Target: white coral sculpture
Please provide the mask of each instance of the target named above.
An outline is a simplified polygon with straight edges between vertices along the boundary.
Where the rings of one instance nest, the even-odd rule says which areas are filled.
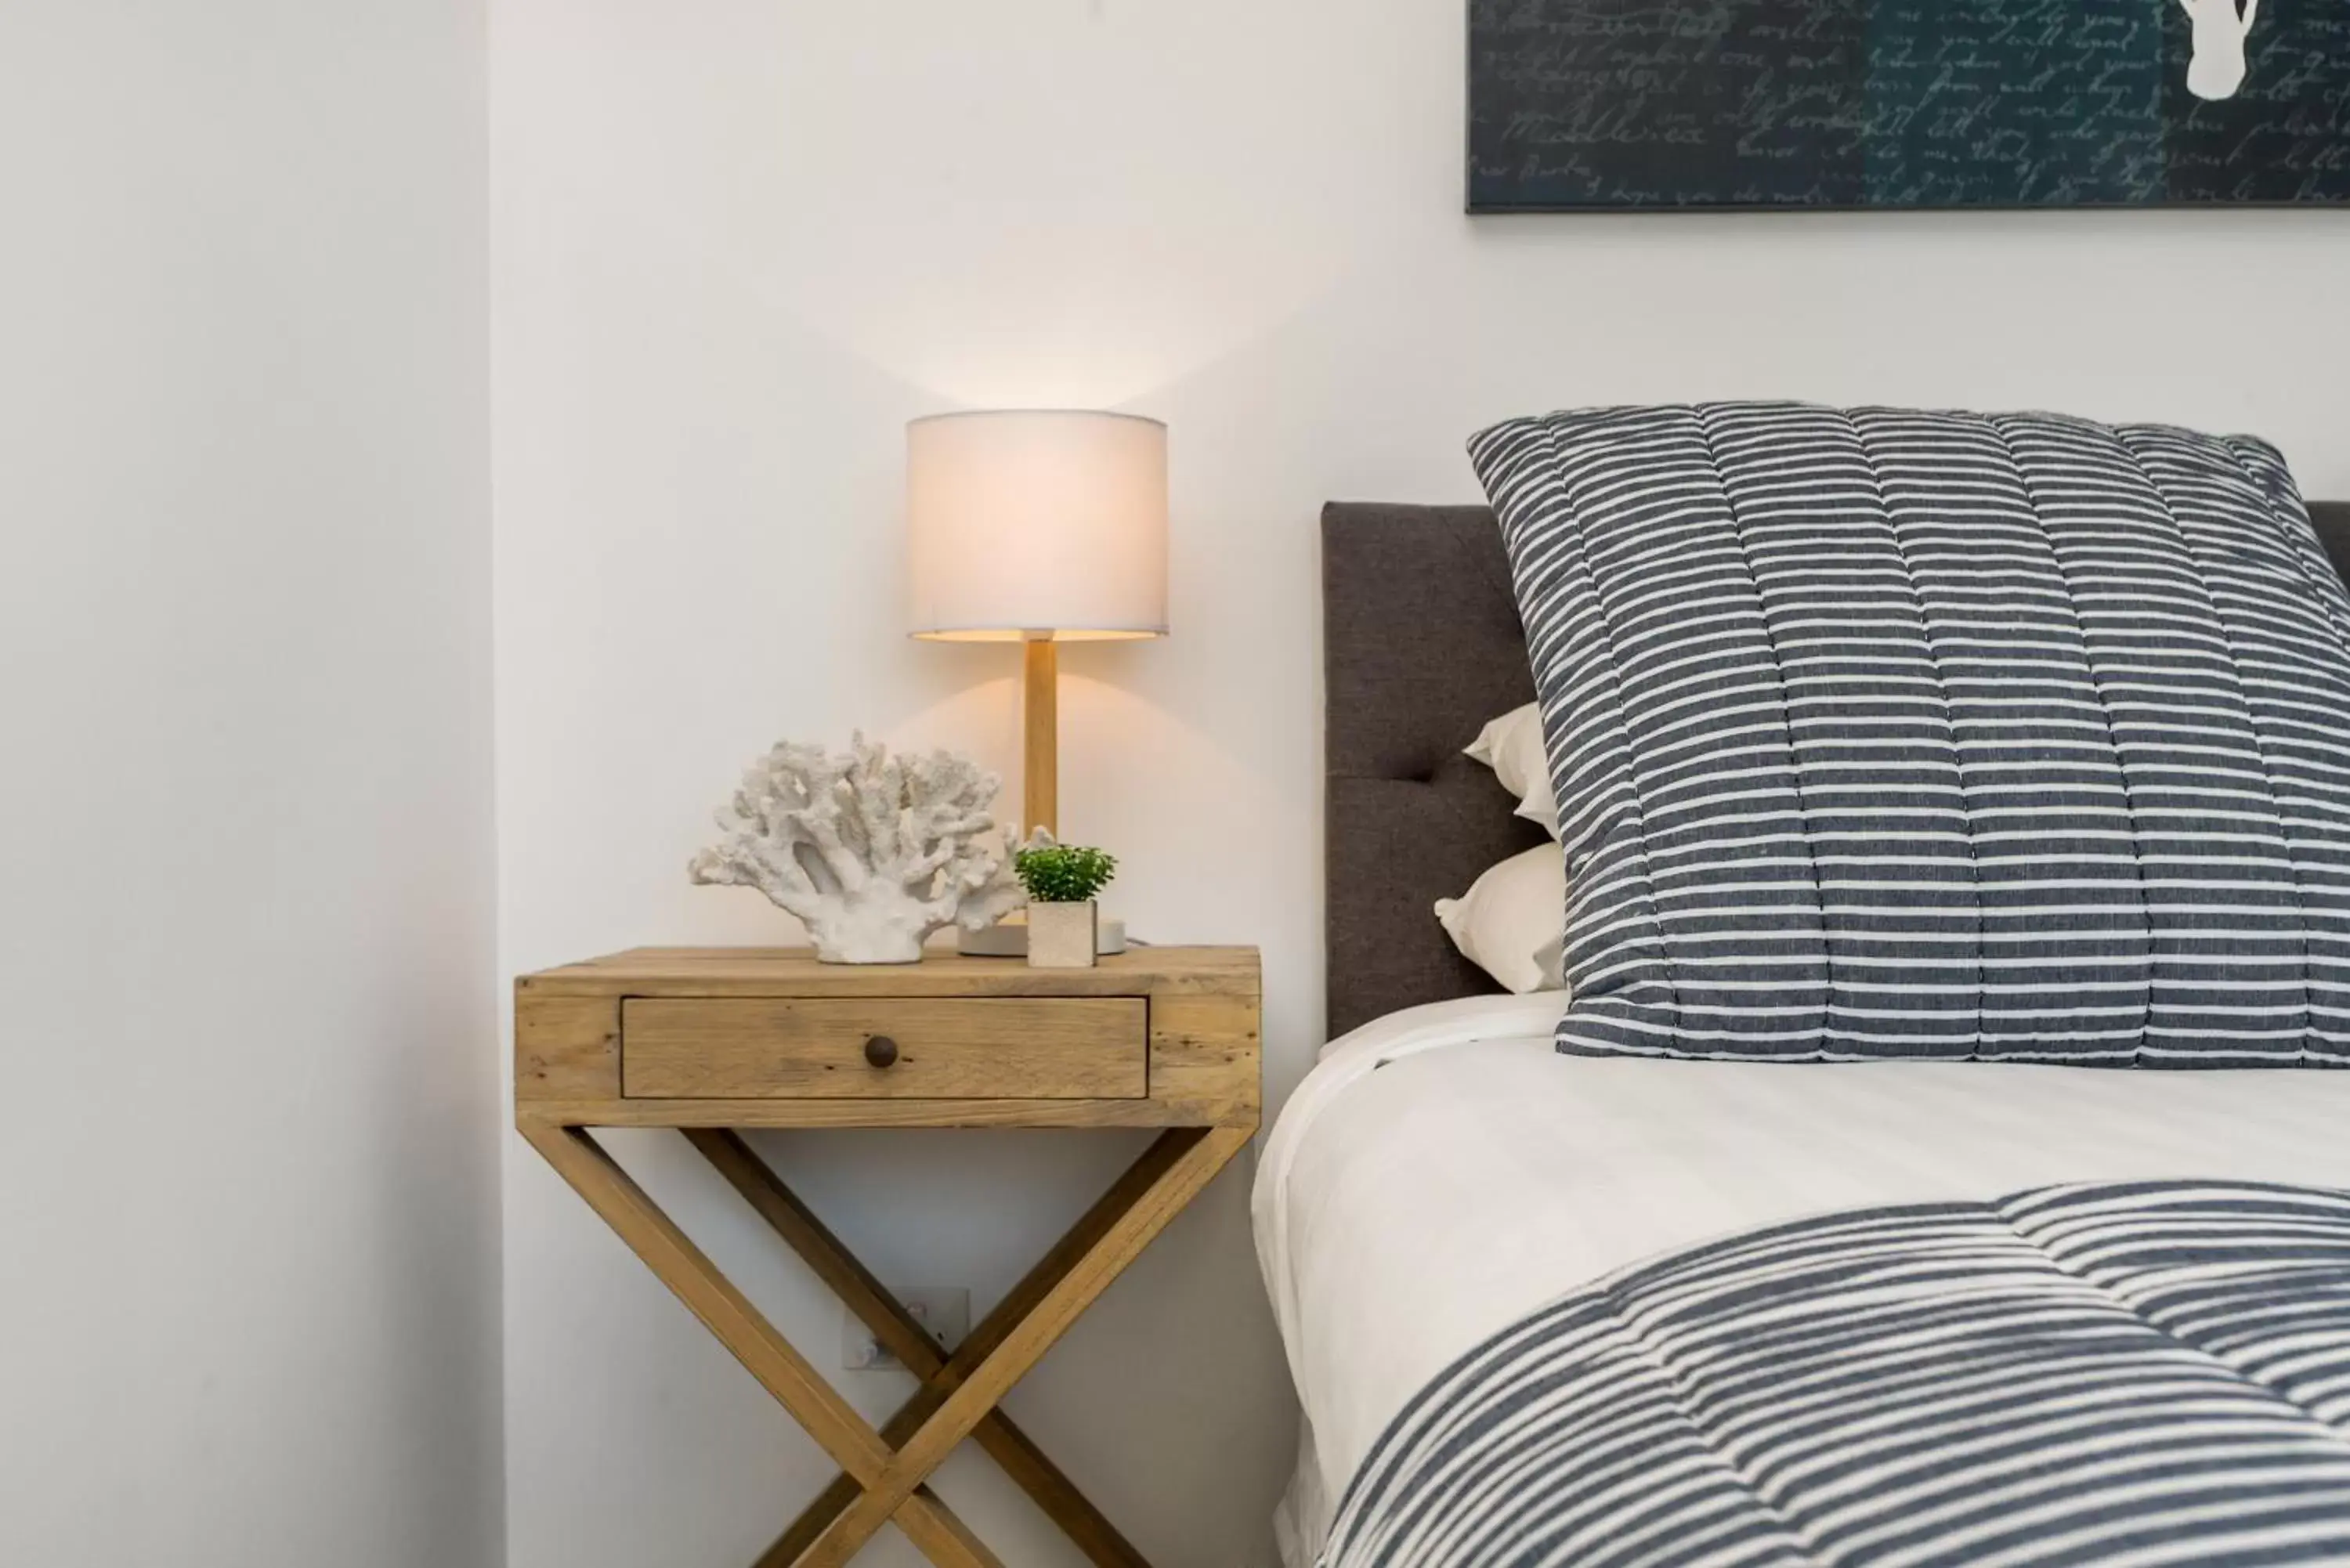
[[[723,840],[694,857],[688,869],[694,883],[751,886],[804,922],[822,961],[847,963],[916,962],[928,934],[953,923],[975,931],[993,923],[1022,901],[1010,868],[1010,848],[990,812],[1000,781],[968,759],[942,751],[896,756],[858,733],[845,754],[814,742],[780,742],[747,769],[729,807],[716,814]]]

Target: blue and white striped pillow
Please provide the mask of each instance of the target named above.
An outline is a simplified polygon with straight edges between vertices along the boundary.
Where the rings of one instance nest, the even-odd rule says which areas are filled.
[[[2325,557],[2279,453],[2260,441],[2034,414],[1992,416],[1771,403],[1601,410],[1507,421],[1473,438],[1471,454],[1503,523],[1540,694],[1570,874],[1562,1048],[1573,1053],[1816,1061],[1898,1056],[2171,1065],[2350,1065],[2350,597]]]

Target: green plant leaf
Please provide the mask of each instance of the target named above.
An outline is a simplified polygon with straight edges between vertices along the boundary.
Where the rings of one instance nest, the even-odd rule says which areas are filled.
[[[1097,847],[1054,845],[1015,852],[1013,869],[1025,888],[1032,902],[1047,903],[1083,902],[1093,898],[1113,877],[1117,863],[1114,857]]]

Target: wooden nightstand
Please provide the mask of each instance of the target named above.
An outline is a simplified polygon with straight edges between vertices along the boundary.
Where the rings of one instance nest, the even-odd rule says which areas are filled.
[[[515,1113],[520,1132],[843,1469],[759,1560],[759,1568],[843,1563],[890,1518],[936,1564],[1001,1566],[925,1481],[966,1435],[975,1439],[1097,1564],[1139,1568],[1145,1560],[996,1406],[1008,1390],[1255,1131],[1260,1113],[1260,981],[1257,952],[1241,948],[1140,948],[1082,970],[1032,970],[1020,961],[939,956],[914,966],[819,965],[806,950],[638,950],[519,978],[515,996]],[[1159,1127],[1166,1130],[949,1356],[749,1147],[738,1129],[816,1127]],[[677,1127],[923,1385],[878,1431],[769,1323],[587,1132],[590,1127]]]

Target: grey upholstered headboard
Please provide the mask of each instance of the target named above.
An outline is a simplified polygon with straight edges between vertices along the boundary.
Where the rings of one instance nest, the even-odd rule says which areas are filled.
[[[1534,696],[1523,634],[1497,527],[1489,508],[1332,503],[1322,514],[1326,725],[1326,983],[1329,1037],[1401,1007],[1498,989],[1485,974],[1460,956],[1430,912],[1435,899],[1457,895],[1494,861],[1539,841],[1541,830],[1512,815],[1512,803],[1488,770],[1461,754],[1483,723]],[[2350,504],[2313,504],[2313,518],[2337,567],[2350,570]]]

